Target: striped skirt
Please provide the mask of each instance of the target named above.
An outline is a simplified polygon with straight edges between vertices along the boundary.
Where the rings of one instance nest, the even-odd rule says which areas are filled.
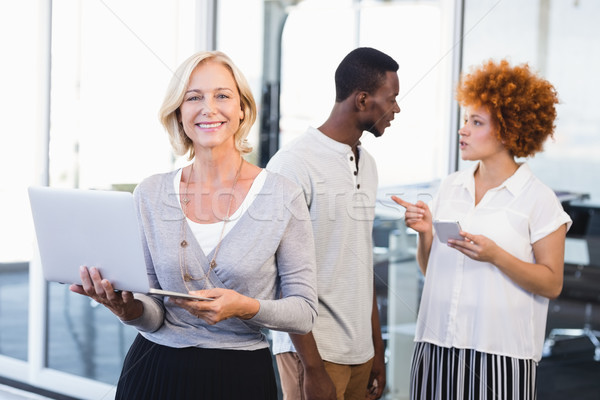
[[[411,366],[410,399],[417,400],[534,400],[536,396],[536,371],[537,363],[532,360],[526,360],[491,354],[484,353],[469,349],[446,348],[423,342],[416,342]]]
[[[138,334],[133,343],[125,359],[118,385],[115,399],[122,400],[277,400],[277,389],[271,353],[268,348],[252,351],[237,350],[207,349],[193,347],[185,348],[173,348],[153,343]]]

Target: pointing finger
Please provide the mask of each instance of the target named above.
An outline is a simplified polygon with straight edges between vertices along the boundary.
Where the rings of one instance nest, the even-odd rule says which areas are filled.
[[[394,195],[390,197],[392,198],[391,199],[402,207],[407,208],[412,205],[412,204],[401,199],[400,197]]]

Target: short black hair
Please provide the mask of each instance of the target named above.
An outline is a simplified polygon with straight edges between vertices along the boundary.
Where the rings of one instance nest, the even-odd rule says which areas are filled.
[[[386,72],[397,72],[399,68],[398,63],[388,55],[378,50],[368,47],[361,47],[353,50],[342,60],[335,72],[336,98],[336,102],[340,102],[346,99],[356,91],[364,91],[368,93],[373,93],[380,87],[385,78]]]

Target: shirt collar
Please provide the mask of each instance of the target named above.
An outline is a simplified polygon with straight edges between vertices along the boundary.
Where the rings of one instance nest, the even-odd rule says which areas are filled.
[[[502,184],[498,186],[498,190],[504,187],[512,194],[517,196],[523,189],[526,183],[532,175],[532,173],[527,163],[522,163],[512,176],[506,179]],[[454,184],[467,188],[474,187],[474,174],[480,163],[476,163],[460,174],[454,182]]]
[[[512,176],[507,179],[503,184],[514,196],[518,195],[523,189],[525,185],[532,175],[532,173],[527,163],[522,163]]]
[[[344,143],[339,142],[329,137],[323,133],[319,130],[315,128],[310,127],[308,130],[311,135],[321,144],[326,146],[336,152],[343,155],[347,154],[348,152],[352,152],[352,147]],[[360,141],[357,147],[358,147],[360,152]]]

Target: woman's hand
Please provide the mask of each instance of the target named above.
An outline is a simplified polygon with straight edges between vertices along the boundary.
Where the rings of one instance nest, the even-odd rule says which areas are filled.
[[[418,232],[417,251],[416,258],[421,271],[425,276],[426,272],[433,239],[432,215],[428,206],[424,202],[419,201],[415,204],[407,202],[396,196],[391,196],[392,200],[406,209],[404,218],[406,226],[413,229]]]
[[[401,206],[405,208],[405,215],[404,217],[406,226],[411,228],[420,233],[432,232],[432,217],[430,209],[423,201],[419,201],[415,204],[407,202],[397,196],[391,196],[392,200]]]
[[[178,306],[185,309],[193,315],[202,319],[209,324],[213,325],[220,321],[235,317],[242,319],[250,319],[259,311],[260,305],[257,300],[243,295],[233,290],[218,288],[214,289],[191,291],[190,294],[216,299],[212,301],[192,300],[171,297],[169,301]]]
[[[494,261],[498,253],[499,247],[495,242],[483,235],[473,235],[461,230],[460,235],[465,238],[464,240],[448,239],[448,246],[457,250],[473,260],[495,264]]]
[[[522,288],[532,293],[552,299],[558,297],[562,289],[564,268],[564,249],[566,233],[566,225],[562,225],[557,230],[532,244],[535,263],[531,263],[520,260],[499,246],[492,240],[482,235],[473,235],[463,231],[459,232],[466,240],[449,240],[448,245],[475,260],[493,264]]]
[[[114,290],[111,283],[107,280],[102,278],[100,273],[97,268],[93,267],[89,268],[83,266],[79,268],[82,285],[72,284],[69,288],[72,292],[87,296],[106,307],[119,318],[124,321],[132,320],[141,316],[143,312],[143,306],[140,302],[135,300],[132,292],[126,291],[119,292]]]

